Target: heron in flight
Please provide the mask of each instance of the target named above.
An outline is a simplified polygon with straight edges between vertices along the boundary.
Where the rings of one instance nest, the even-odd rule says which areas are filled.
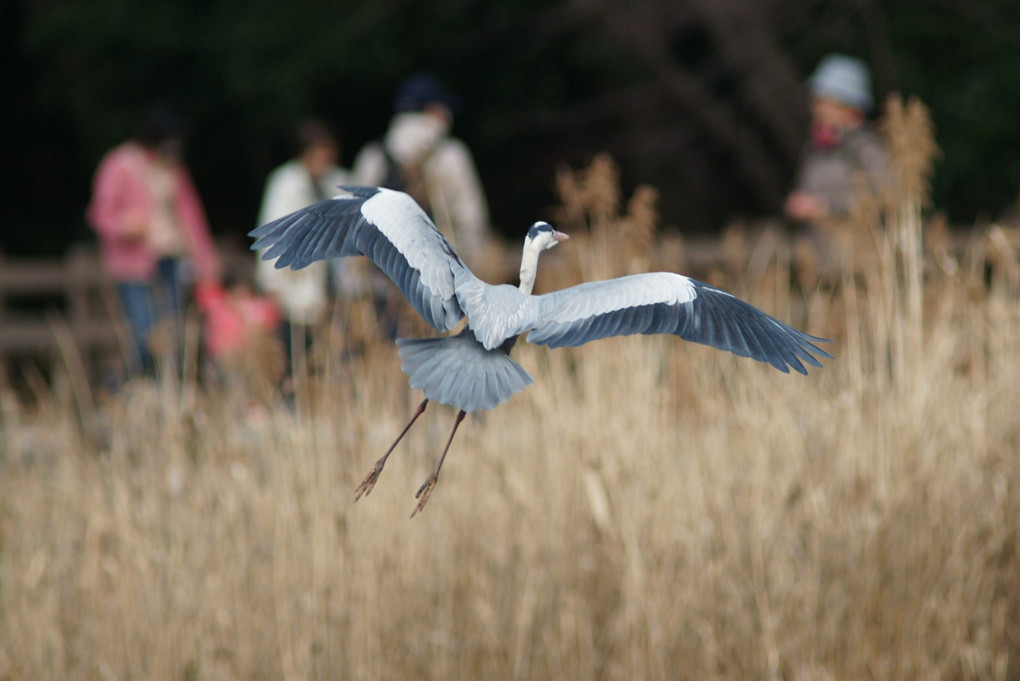
[[[344,186],[345,193],[297,211],[253,230],[253,250],[265,249],[263,259],[276,259],[275,267],[302,268],[318,260],[364,254],[391,279],[422,318],[439,331],[451,331],[465,316],[468,322],[459,333],[442,337],[397,340],[402,369],[410,378],[410,387],[422,390],[425,397],[400,434],[357,489],[355,500],[371,491],[392,451],[432,400],[458,409],[454,424],[435,469],[417,491],[414,515],[426,506],[459,425],[467,413],[497,407],[534,380],[509,354],[519,336],[527,334],[527,341],[552,348],[579,345],[609,336],[666,333],[766,363],[787,374],[791,368],[806,375],[805,364],[822,367],[816,356],[832,357],[813,343],[827,341],[800,332],[720,289],[675,273],[656,272],[585,283],[543,295],[532,295],[540,253],[569,238],[543,221],[531,226],[524,241],[519,286],[486,284],[475,276],[413,198],[401,192],[373,187]]]

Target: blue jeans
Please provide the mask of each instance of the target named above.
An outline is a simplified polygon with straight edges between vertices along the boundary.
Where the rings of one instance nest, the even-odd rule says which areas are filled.
[[[149,343],[150,335],[156,325],[165,318],[172,318],[174,327],[171,331],[175,335],[182,307],[182,294],[181,267],[179,261],[171,258],[162,258],[157,263],[156,274],[153,281],[123,281],[116,284],[117,292],[131,331],[135,351],[129,359],[129,371],[150,374],[154,373],[155,363]]]

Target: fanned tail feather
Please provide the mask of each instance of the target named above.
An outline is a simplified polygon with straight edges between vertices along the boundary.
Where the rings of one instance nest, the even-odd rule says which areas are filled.
[[[492,409],[535,381],[532,377],[502,349],[486,350],[469,330],[455,336],[429,339],[397,339],[397,344],[402,363],[401,368],[410,378],[410,387],[422,390],[427,399],[471,412],[481,409]]]

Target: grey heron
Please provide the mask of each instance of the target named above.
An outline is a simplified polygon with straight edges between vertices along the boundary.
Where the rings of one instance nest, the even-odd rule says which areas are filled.
[[[425,508],[456,432],[466,413],[495,407],[532,383],[534,379],[508,355],[520,335],[527,334],[527,341],[557,349],[617,335],[666,333],[764,362],[787,374],[790,368],[806,375],[805,364],[822,367],[816,356],[832,357],[813,343],[827,341],[796,330],[726,292],[677,273],[656,272],[585,283],[542,295],[532,295],[540,253],[569,238],[543,221],[532,225],[525,238],[518,286],[486,284],[474,275],[416,202],[404,193],[373,187],[344,186],[345,193],[297,211],[251,231],[254,251],[264,249],[263,259],[276,259],[275,267],[302,268],[318,260],[364,254],[390,278],[422,318],[438,331],[452,331],[465,316],[468,324],[458,333],[441,337],[396,340],[403,369],[412,388],[423,390],[424,398],[401,433],[356,490],[355,501],[371,491],[392,451],[432,400],[458,409],[454,424],[435,469],[416,492],[418,502],[411,517]]]

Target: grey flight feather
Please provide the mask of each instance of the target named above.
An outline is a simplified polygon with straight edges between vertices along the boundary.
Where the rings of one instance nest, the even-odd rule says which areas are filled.
[[[451,330],[465,316],[455,296],[455,278],[459,275],[473,277],[452,247],[417,204],[406,194],[383,189],[363,187],[343,187],[348,193],[317,203],[255,229],[248,235],[257,238],[252,250],[265,249],[264,260],[276,259],[275,267],[299,269],[319,260],[358,255],[368,256],[396,285],[420,315],[437,330]]]
[[[550,347],[577,346],[593,340],[620,335],[666,333],[770,364],[786,374],[790,367],[801,373],[807,373],[802,361],[817,367],[822,366],[812,353],[827,357],[832,357],[813,343],[827,341],[798,331],[728,293],[675,273],[657,272],[627,276],[612,280],[586,283],[537,297],[527,324],[528,341]]]

